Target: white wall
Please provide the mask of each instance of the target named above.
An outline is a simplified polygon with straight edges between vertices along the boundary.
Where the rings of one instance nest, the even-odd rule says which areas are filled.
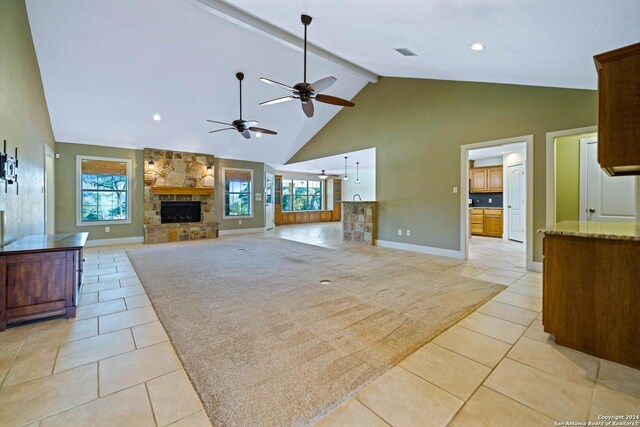
[[[345,182],[343,180],[342,197],[342,201],[352,201],[355,193],[359,194],[363,201],[376,201],[376,175],[374,170],[363,171],[359,171],[360,184],[355,184],[356,175],[353,173],[349,175],[349,181]]]
[[[474,161],[474,167],[480,167],[495,166],[502,165],[503,163],[503,157],[495,157],[493,158],[479,159]]]

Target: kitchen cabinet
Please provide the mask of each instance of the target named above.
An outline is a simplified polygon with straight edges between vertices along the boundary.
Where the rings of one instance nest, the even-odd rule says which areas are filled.
[[[470,179],[470,193],[495,192],[503,192],[503,166],[492,166],[490,167],[485,167],[471,168],[469,173]]]
[[[594,57],[595,62],[598,73],[598,163],[610,175],[640,175],[640,42],[626,47],[601,54]]]
[[[341,221],[342,204],[341,206],[342,196],[342,180],[338,179],[333,179],[333,208],[332,221]]]
[[[282,212],[281,215],[281,224],[285,225],[288,224],[295,224],[317,222],[328,222],[333,221],[333,212],[328,210],[322,211],[314,211]]]
[[[640,335],[640,311],[637,306],[640,299],[640,287],[637,282],[640,275],[640,227],[632,223],[612,223],[565,221],[546,229],[543,244],[544,265],[543,274],[543,317],[544,331],[554,335],[556,344],[635,368],[640,370],[640,353],[637,348]]]
[[[82,250],[89,235],[85,233],[29,236],[18,240],[0,249],[0,331],[4,330],[8,324],[64,314],[68,318],[75,317],[78,300],[82,284],[82,276],[83,267]]]
[[[472,235],[478,235],[494,237],[502,237],[503,233],[503,209],[493,208],[470,208],[470,231]]]
[[[282,200],[282,175],[275,175],[274,178],[275,182],[274,185],[275,189],[274,194],[274,224],[277,226],[282,224],[282,204],[281,200]]]

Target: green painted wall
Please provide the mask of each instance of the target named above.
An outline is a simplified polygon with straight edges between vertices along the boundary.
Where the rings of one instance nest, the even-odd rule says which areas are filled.
[[[220,223],[219,230],[233,230],[257,228],[264,228],[265,224],[265,213],[264,196],[258,201],[254,200],[256,192],[263,193],[264,186],[265,166],[263,163],[227,159],[215,158],[215,181],[214,203],[216,214],[216,221]],[[239,223],[239,219],[224,219],[224,187],[223,168],[231,168],[248,169],[253,170],[253,187],[251,199],[253,204],[253,218],[242,218],[242,224]]]
[[[16,195],[16,185],[9,186],[8,194],[4,192],[4,181],[0,181],[0,211],[5,211],[5,224],[0,233],[3,238],[0,245],[7,244],[26,235],[44,233],[45,208],[43,191],[44,177],[44,143],[55,149],[55,143],[47,107],[24,0],[0,0],[0,145],[5,138],[8,144],[7,150],[12,156],[17,145],[19,162],[18,177],[20,193]]]
[[[57,233],[89,232],[89,240],[135,237],[144,237],[143,218],[144,172],[143,151],[131,149],[57,142],[56,152],[60,156],[56,161],[55,173],[56,197],[56,207],[55,216]],[[81,155],[128,159],[132,159],[132,165],[130,189],[131,193],[131,223],[119,225],[109,224],[110,232],[106,234],[104,225],[76,226],[76,155]]]
[[[556,208],[556,222],[567,220],[579,220],[580,174],[580,139],[583,138],[596,136],[597,133],[584,134],[561,137],[555,139],[555,149],[556,179],[555,186]]]
[[[526,135],[534,135],[534,193],[533,198],[534,224],[527,224],[535,230],[545,226],[545,145],[547,132],[595,125],[597,95],[595,91],[484,83],[410,79],[383,77],[375,84],[369,84],[355,98],[356,107],[344,109],[290,159],[290,163],[368,148],[376,146],[376,195],[379,205],[378,239],[455,250],[460,250],[460,194],[453,194],[453,186],[460,186],[460,145]],[[534,260],[542,260],[542,237],[534,232]],[[411,237],[397,235],[397,228],[411,229]]]

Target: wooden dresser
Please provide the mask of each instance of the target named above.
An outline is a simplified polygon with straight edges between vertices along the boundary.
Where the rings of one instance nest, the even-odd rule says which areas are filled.
[[[640,225],[633,223],[614,223],[565,221],[540,231],[544,233],[543,316],[544,331],[554,335],[557,344],[636,368],[640,370],[640,353],[638,349],[640,334]]]
[[[26,236],[0,249],[0,331],[4,330],[8,324],[63,314],[68,318],[75,317],[78,299],[82,284],[83,248],[88,237],[88,233],[41,235]]]

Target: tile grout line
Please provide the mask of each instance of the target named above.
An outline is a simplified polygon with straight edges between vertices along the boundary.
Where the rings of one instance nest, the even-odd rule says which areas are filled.
[[[159,423],[157,419],[156,413],[151,396],[150,395],[148,384],[148,381],[143,382],[145,388],[146,394],[151,410],[153,419],[156,426],[159,426]]]

